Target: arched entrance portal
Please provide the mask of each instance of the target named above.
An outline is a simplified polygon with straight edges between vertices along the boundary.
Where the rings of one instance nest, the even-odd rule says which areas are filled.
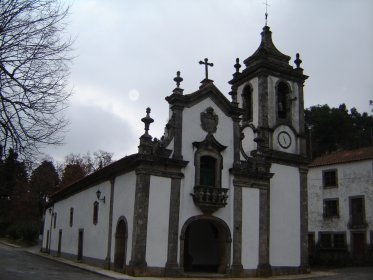
[[[194,217],[188,220],[182,229],[181,244],[182,262],[185,272],[198,272],[221,273],[226,273],[229,265],[231,237],[229,229],[225,222],[215,217],[200,216],[198,217]]]
[[[115,236],[115,249],[114,262],[114,266],[115,270],[120,271],[124,271],[125,269],[126,255],[126,251],[127,235],[128,237],[127,230],[127,223],[125,218],[121,217],[118,222],[117,224]]]

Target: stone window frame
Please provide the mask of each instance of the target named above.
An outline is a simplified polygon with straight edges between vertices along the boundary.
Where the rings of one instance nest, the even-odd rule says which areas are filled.
[[[93,224],[96,225],[97,225],[98,221],[99,207],[99,202],[97,201],[96,200],[93,204]]]
[[[330,169],[322,170],[322,184],[324,188],[334,188],[338,187],[338,169],[334,168],[335,169]],[[333,174],[333,177],[330,177],[331,174]],[[334,176],[334,179],[330,179],[333,178]],[[334,182],[329,182],[332,181]]]
[[[334,218],[338,218],[340,217],[339,212],[339,198],[329,198],[323,200],[323,218],[326,219]],[[336,202],[335,204],[333,203]],[[334,208],[336,209],[333,209]]]
[[[291,101],[292,89],[289,83],[285,80],[280,80],[276,82],[275,91],[275,109],[277,122],[283,123],[287,123],[291,122],[292,109],[291,108],[292,106]],[[283,93],[285,94],[284,100],[285,104],[285,117],[280,117],[279,114],[279,86],[284,84],[287,88],[287,92]]]
[[[349,219],[348,226],[349,228],[353,228],[356,226],[360,228],[364,228],[367,226],[366,219],[366,213],[365,200],[365,196],[363,195],[357,195],[355,196],[349,196]],[[361,199],[362,201],[362,208],[363,212],[362,215],[361,222],[356,224],[354,222],[353,224],[352,206],[352,200],[356,200],[354,199]]]
[[[215,175],[216,175],[214,187],[221,188],[221,178],[223,166],[223,159],[221,155],[218,151],[212,150],[206,150],[203,148],[200,149],[195,152],[195,186],[203,186],[199,183],[201,182],[200,178],[201,170],[201,158],[205,156],[211,157],[215,159]]]
[[[74,210],[74,209],[72,206],[70,209],[69,224],[71,228],[73,225]]]
[[[321,250],[342,250],[344,251],[348,249],[347,242],[347,236],[345,231],[321,231],[319,232],[318,233],[318,238],[317,247]],[[322,241],[322,236],[328,236],[330,239],[330,246],[323,246]],[[341,237],[343,238],[343,242],[342,240],[343,245],[341,246],[337,246],[337,240],[336,242],[337,237]]]
[[[244,111],[244,113],[242,119],[244,123],[248,123],[253,121],[253,88],[251,84],[249,83],[245,85],[242,91],[241,98],[242,96],[242,108]]]

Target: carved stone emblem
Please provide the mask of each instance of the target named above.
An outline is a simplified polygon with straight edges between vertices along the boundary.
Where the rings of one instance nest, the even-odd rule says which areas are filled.
[[[215,133],[217,129],[218,121],[219,121],[218,116],[214,113],[214,109],[212,107],[208,107],[205,111],[206,112],[201,112],[200,116],[201,120],[201,128],[209,134]]]

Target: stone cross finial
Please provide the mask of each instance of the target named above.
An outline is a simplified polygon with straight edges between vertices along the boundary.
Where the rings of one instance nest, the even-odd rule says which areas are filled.
[[[267,3],[267,0],[266,0],[265,4],[264,2],[263,4],[266,6],[265,19],[265,26],[267,26],[268,12],[268,6],[271,6]]]
[[[212,66],[211,67],[215,64],[211,63],[208,63],[208,58],[205,58],[203,63],[203,61],[199,61],[199,64],[202,64],[200,65],[204,64],[205,66],[205,77],[206,75],[205,79],[208,80],[208,66]]]

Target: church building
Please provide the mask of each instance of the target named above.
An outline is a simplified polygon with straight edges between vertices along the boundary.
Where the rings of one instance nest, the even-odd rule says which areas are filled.
[[[303,86],[307,76],[303,74],[300,57],[296,55],[294,67],[289,64],[290,57],[280,52],[273,43],[270,28],[266,25],[261,32],[261,42],[257,50],[243,62],[243,68],[237,58],[228,99],[208,77],[208,59],[199,62],[205,67],[206,75],[197,91],[186,95],[180,86],[183,79],[177,71],[176,88],[165,98],[169,105],[169,117],[164,134],[160,139],[151,137],[151,112],[149,107],[143,120],[146,132],[140,137],[138,153],[123,158],[52,195],[45,217],[42,251],[61,257],[75,260],[136,276],[158,276],[187,277],[193,275],[220,275],[232,277],[265,276],[306,272],[308,268],[307,235],[307,163],[304,124]]]

